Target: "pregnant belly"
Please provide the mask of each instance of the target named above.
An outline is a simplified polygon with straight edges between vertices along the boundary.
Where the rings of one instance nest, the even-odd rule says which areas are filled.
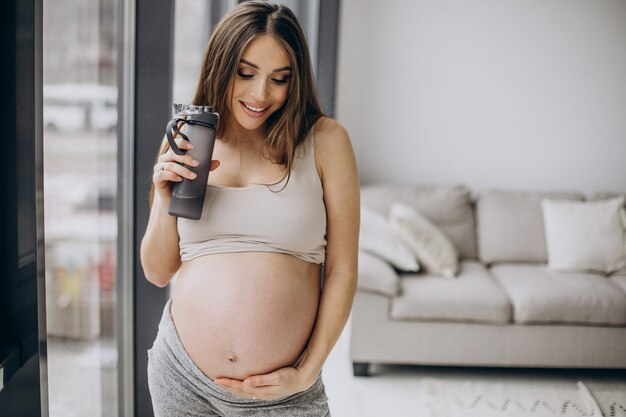
[[[303,261],[289,255],[274,253],[245,252],[239,253],[209,255],[186,262],[181,266],[172,295],[172,316],[179,336],[186,350],[197,365],[211,379],[225,377],[243,380],[249,376],[269,373],[277,369],[295,364],[304,349],[315,324],[320,292],[319,283],[320,266]]]

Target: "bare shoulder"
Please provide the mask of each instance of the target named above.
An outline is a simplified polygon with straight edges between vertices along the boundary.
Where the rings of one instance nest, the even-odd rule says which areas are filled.
[[[332,171],[334,167],[342,166],[349,169],[354,165],[354,169],[356,169],[355,158],[354,153],[349,135],[346,129],[342,126],[340,122],[328,117],[322,117],[315,123],[312,136],[315,148],[315,157],[318,170],[322,179]]]
[[[337,120],[324,116],[317,120],[313,128],[313,135],[317,143],[318,142],[323,142],[343,140],[349,140],[347,131]]]

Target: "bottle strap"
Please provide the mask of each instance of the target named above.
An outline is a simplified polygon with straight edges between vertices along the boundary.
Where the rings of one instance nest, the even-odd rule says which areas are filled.
[[[178,118],[174,118],[167,123],[166,130],[166,135],[170,146],[175,153],[179,155],[183,155],[186,151],[179,148],[176,143],[174,139],[174,135],[179,135],[185,140],[189,140],[187,136],[181,132],[178,126],[180,122],[186,123],[189,122],[185,119]]]
[[[181,132],[178,125],[181,121],[184,126],[184,124],[197,125],[209,128],[216,128],[213,124],[204,122],[199,120],[190,120],[182,118],[174,118],[167,123],[166,130],[166,135],[169,143],[174,152],[179,155],[183,155],[187,150],[181,150],[177,145],[174,139],[175,135],[179,135],[185,140],[189,140],[188,136]]]

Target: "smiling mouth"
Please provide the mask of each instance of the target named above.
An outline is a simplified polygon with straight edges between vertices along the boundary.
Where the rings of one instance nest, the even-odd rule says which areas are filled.
[[[244,106],[244,108],[258,114],[262,114],[267,111],[270,107],[271,106],[262,107],[258,107],[250,105],[242,101],[239,102]]]

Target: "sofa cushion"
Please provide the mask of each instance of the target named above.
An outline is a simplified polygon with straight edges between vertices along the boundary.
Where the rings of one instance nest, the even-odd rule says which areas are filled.
[[[359,251],[358,268],[358,289],[363,291],[370,292],[392,297],[398,294],[400,288],[398,275],[394,269],[384,260],[375,255],[363,251]]]
[[[578,201],[583,201],[584,195],[577,193],[506,191],[488,190],[481,193],[477,201],[477,227],[478,249],[480,259],[485,263],[510,262],[535,262],[540,263],[547,262],[547,254],[541,203],[542,198],[548,198]]]
[[[544,199],[542,203],[548,256],[549,260],[548,267],[553,270],[570,271],[597,271],[605,273],[611,273],[626,267],[626,257],[624,233],[620,212],[624,203],[624,196],[607,200],[578,202]]]
[[[364,206],[361,206],[360,232],[359,237],[359,250],[369,252],[385,260],[400,270],[415,272],[419,270],[419,265],[414,254],[406,244],[394,234],[393,230],[388,220],[379,213],[372,210]]]
[[[626,253],[626,194],[622,193],[608,192],[596,192],[589,197],[589,201],[606,200],[620,197],[624,199],[624,204],[620,212],[620,216],[622,224],[624,231],[624,247]]]
[[[451,321],[509,323],[511,319],[511,308],[508,298],[482,264],[474,261],[462,261],[460,273],[455,280],[447,280],[437,276],[425,274],[400,274],[400,281],[401,290],[399,295],[393,299],[390,314],[393,319],[424,320],[440,320]]]
[[[612,282],[621,288],[624,292],[626,295],[626,268],[623,269],[612,274],[609,278]]]
[[[453,242],[461,257],[469,259],[477,259],[475,223],[470,191],[464,185],[443,185],[439,186],[417,185],[400,185],[380,184],[363,186],[361,190],[361,201],[362,205],[369,207],[388,217],[391,205],[395,203],[401,203],[412,207],[418,210],[439,228]]]
[[[491,266],[491,272],[511,300],[513,308],[513,320],[517,323],[572,323],[579,324],[626,325],[626,293],[607,277],[597,274],[552,271],[543,265],[503,264]]]
[[[391,206],[389,222],[396,235],[407,244],[424,268],[429,273],[443,276],[451,279],[458,273],[459,265],[459,256],[457,251],[450,239],[436,226],[417,210],[412,207],[400,203],[396,203]]]

